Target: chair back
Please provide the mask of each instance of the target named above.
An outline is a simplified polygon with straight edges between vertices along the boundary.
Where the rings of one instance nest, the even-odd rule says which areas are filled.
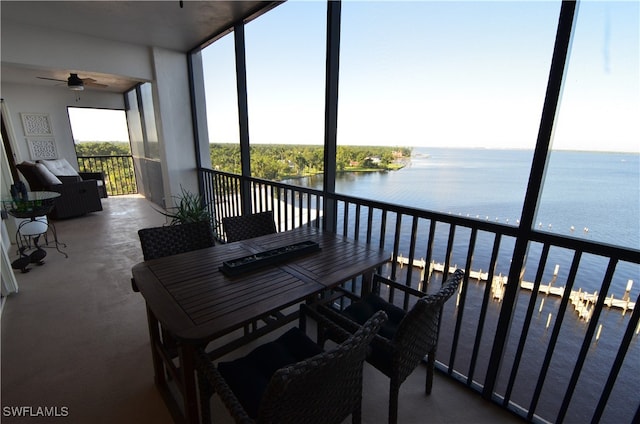
[[[444,304],[456,291],[464,275],[464,271],[458,269],[447,279],[438,292],[424,296],[417,301],[413,308],[409,310],[399,325],[392,342],[394,344],[393,367],[397,373],[399,381],[403,381],[417,366],[427,354],[437,347],[441,311]]]
[[[172,255],[214,246],[215,244],[215,239],[209,222],[205,221],[198,222],[140,229],[138,232],[144,257],[144,261]]]
[[[269,234],[277,233],[272,210],[253,214],[222,218],[223,224],[227,242],[231,242],[243,240]]]
[[[361,414],[363,364],[368,350],[368,345],[388,316],[382,311],[378,311],[355,333],[337,347],[305,360],[280,369],[272,376],[261,402],[257,422],[261,423],[296,424],[337,424],[342,423],[351,413]]]

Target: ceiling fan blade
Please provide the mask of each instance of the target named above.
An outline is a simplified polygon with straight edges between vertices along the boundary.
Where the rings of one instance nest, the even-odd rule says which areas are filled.
[[[85,85],[95,87],[104,87],[102,88],[109,87],[105,84],[102,84],[97,82],[95,79],[91,78],[84,78],[82,80]]]
[[[37,77],[35,78],[46,80],[56,81],[61,82],[67,82],[66,80],[62,80],[53,78],[43,77]]]
[[[38,79],[54,81],[64,83],[70,88],[77,87],[76,89],[81,89],[80,86],[87,86],[99,88],[105,88],[109,85],[98,83],[96,79],[90,78],[79,78],[77,74],[71,73],[69,78],[65,80],[53,78],[46,77],[42,77],[38,76]]]

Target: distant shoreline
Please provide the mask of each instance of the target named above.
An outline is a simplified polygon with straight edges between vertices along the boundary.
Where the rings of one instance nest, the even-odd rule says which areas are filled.
[[[502,147],[476,147],[468,146],[464,147],[456,146],[431,146],[409,145],[406,147],[413,149],[441,149],[460,150],[515,151],[534,151],[534,148]],[[623,154],[640,155],[640,151],[597,150],[567,149],[554,149],[550,151],[553,152],[597,153],[610,154]],[[88,141],[74,140],[74,144],[83,143],[114,143],[131,144],[127,141],[118,140],[106,141],[100,141],[94,140]],[[357,145],[340,145],[346,147],[375,147],[398,148],[398,145],[381,145],[377,146]],[[323,146],[319,144],[284,144],[287,146]],[[253,146],[268,145],[271,143],[252,143]],[[234,144],[238,145],[238,143],[229,143],[211,142],[208,144]]]

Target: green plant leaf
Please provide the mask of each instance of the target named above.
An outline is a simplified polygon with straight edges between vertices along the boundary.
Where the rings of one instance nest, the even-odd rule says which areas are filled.
[[[181,186],[181,195],[174,197],[176,205],[175,207],[168,208],[164,211],[157,210],[158,212],[170,219],[170,225],[174,225],[188,223],[204,221],[211,221],[211,217],[206,204],[199,194],[192,193]]]

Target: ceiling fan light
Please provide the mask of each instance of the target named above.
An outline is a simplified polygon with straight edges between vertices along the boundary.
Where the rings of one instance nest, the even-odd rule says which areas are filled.
[[[84,85],[82,79],[79,78],[77,74],[71,73],[69,78],[68,79],[68,86],[70,90],[77,91],[81,91],[84,89]]]

